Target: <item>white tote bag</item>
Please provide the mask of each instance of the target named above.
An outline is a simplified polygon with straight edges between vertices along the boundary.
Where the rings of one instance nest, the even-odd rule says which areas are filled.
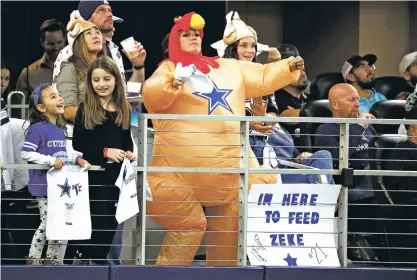
[[[116,211],[116,219],[119,224],[139,213],[139,207],[137,195],[136,177],[129,159],[125,159],[122,164],[120,172],[115,184],[120,189],[120,193]]]
[[[87,240],[91,238],[92,231],[89,198],[88,171],[83,171],[80,166],[72,165],[66,165],[61,169],[57,170],[53,168],[47,172],[47,189],[48,205],[46,236],[48,240]]]

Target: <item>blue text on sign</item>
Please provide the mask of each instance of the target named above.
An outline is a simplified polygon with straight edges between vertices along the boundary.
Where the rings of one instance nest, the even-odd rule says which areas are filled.
[[[280,212],[275,210],[276,211],[267,210],[269,211],[265,211],[266,221],[264,222],[269,223],[270,223],[271,219],[273,223],[277,223],[280,219]]]
[[[289,212],[289,215],[288,220],[289,224],[316,224],[320,221],[319,220],[320,217],[318,212]]]
[[[260,195],[258,199],[258,205],[267,205],[265,204],[271,205],[272,200],[273,196],[273,194],[267,193],[265,193],[260,194]]]
[[[309,194],[303,193],[294,193],[292,194],[284,194],[282,201],[282,206],[306,205],[315,206],[317,202],[318,194],[311,194],[309,198]]]
[[[270,234],[271,244],[271,246],[278,246],[282,247],[289,246],[304,246],[303,235],[304,234]]]

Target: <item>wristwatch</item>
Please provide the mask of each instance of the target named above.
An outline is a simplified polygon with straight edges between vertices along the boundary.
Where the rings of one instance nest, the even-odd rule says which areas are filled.
[[[144,68],[144,65],[139,66],[133,65],[133,68],[136,70],[140,70]]]

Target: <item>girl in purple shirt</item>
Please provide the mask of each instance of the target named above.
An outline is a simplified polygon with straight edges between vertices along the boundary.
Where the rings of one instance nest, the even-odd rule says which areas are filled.
[[[66,164],[76,164],[83,166],[92,167],[89,163],[80,157],[72,158],[68,156],[66,149],[66,141],[64,132],[60,125],[60,119],[64,111],[64,102],[59,93],[49,84],[41,84],[33,92],[29,105],[29,119],[30,125],[27,131],[26,137],[21,152],[22,158],[30,163],[43,164],[59,169]],[[37,198],[41,217],[41,222],[33,237],[29,253],[28,260],[28,264],[42,264],[41,258],[46,239],[47,189],[47,170],[29,170],[29,182],[28,187],[31,194]],[[55,241],[49,240],[48,247],[46,255],[48,263],[60,263],[63,261],[58,259],[58,255],[64,256],[67,241]]]

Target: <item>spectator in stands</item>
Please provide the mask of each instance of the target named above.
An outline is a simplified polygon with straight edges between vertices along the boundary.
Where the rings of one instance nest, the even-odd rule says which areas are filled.
[[[64,102],[58,92],[53,88],[51,83],[40,84],[34,91],[29,102],[29,115],[28,120],[30,124],[27,133],[25,141],[21,151],[21,156],[30,163],[47,165],[56,169],[60,169],[67,164],[76,164],[82,167],[91,165],[80,157],[69,157],[66,150],[66,146],[58,145],[52,145],[53,142],[65,142],[65,135],[63,129],[63,124],[60,120],[64,110]],[[28,258],[28,264],[42,264],[41,259],[43,250],[46,240],[46,225],[48,209],[47,186],[47,170],[29,170],[29,189],[32,195],[37,198],[41,218],[41,222],[33,237]],[[45,263],[54,264],[63,264],[63,260],[58,259],[59,252],[62,257],[66,249],[66,245],[67,241],[48,240],[48,246]]]
[[[69,45],[72,49],[70,58],[61,64],[61,70],[54,81],[58,90],[63,98],[65,108],[63,116],[67,123],[66,129],[70,138],[73,136],[73,125],[79,104],[84,100],[87,89],[86,80],[88,68],[95,59],[99,56],[104,55],[102,40],[102,35],[97,26],[90,22],[80,19],[72,18],[68,25],[69,36],[68,37]],[[73,149],[73,144],[71,139],[67,139],[68,154],[76,154],[80,152]],[[70,246],[67,251],[67,255],[71,258],[75,255],[75,251],[74,247]]]
[[[417,83],[417,52],[413,52],[405,55],[402,59],[399,65],[399,71],[401,75],[406,81],[407,82],[405,87],[406,87],[402,92],[397,95],[396,99],[407,99],[408,96],[412,93],[413,93],[416,87]]]
[[[125,97],[125,89],[122,76],[115,62],[105,55],[94,60],[87,71],[87,82],[85,99],[80,105],[75,119],[73,141],[73,148],[83,153],[84,158],[92,164],[104,167],[107,172],[89,172],[90,194],[90,206],[92,218],[92,235],[90,240],[73,242],[80,245],[77,250],[79,258],[101,263],[106,259],[117,227],[117,222],[115,218],[116,209],[113,202],[119,198],[119,189],[114,185],[119,174],[124,158],[134,161],[135,157],[132,152],[133,148],[133,143],[130,130],[130,106]]]
[[[259,54],[258,49],[257,34],[255,30],[248,26],[246,29],[242,28],[242,30],[234,40],[227,43],[227,46],[224,52],[223,58],[231,58],[243,61],[256,62],[256,56]],[[267,134],[272,133],[274,128],[269,124],[265,124],[264,122],[256,122],[254,121],[249,124],[250,128],[249,132],[251,134],[249,138],[251,147],[260,165],[263,165],[263,152]],[[246,99],[246,116],[263,116],[278,117],[278,111],[275,103],[271,96],[259,97],[250,99]],[[274,62],[281,59],[281,55],[276,48],[270,48],[268,55],[268,63]],[[240,21],[240,20],[236,12],[232,17],[236,21]]]
[[[385,96],[379,93],[375,90],[374,86],[375,74],[374,76],[375,64],[377,58],[374,54],[368,54],[362,57],[358,55],[353,56],[346,61],[343,66],[341,71],[342,75],[346,82],[352,85],[356,90],[359,95],[359,113],[368,113],[373,104],[377,102],[387,100]]]
[[[362,218],[360,219],[353,219],[348,222],[349,231],[354,232],[375,232],[380,233],[384,232],[384,224],[382,220],[374,219],[380,217],[380,209],[377,205],[373,190],[372,182],[370,176],[354,176],[353,181],[353,187],[349,189],[348,196],[349,203],[354,203],[354,205],[349,205],[348,213],[350,218]],[[364,112],[360,113],[359,95],[355,88],[351,85],[343,82],[332,87],[329,92],[329,102],[332,112],[333,118],[356,118],[360,123],[360,119],[374,119],[373,115]],[[376,133],[372,126],[367,124],[349,124],[349,167],[358,170],[369,170],[369,147],[373,138]],[[328,150],[332,155],[334,165],[337,169],[339,161],[339,142],[340,128],[339,124],[333,124],[329,123],[320,125],[316,131],[315,146]],[[365,239],[372,247],[387,247],[386,243],[382,235],[372,235],[366,238],[359,234],[348,236],[350,246],[364,246],[362,245],[357,245]],[[362,261],[378,261],[378,257],[385,261],[384,250],[379,250],[374,252],[369,248],[361,248],[367,251],[367,257],[363,257],[364,255],[357,254],[356,249],[348,249],[348,259]],[[337,184],[338,179],[336,176],[335,180]]]
[[[249,132],[250,134],[249,138],[250,144],[255,156],[257,159],[259,164],[263,166],[263,152],[267,138],[267,135],[273,133],[273,124],[271,123],[252,121],[249,125]],[[246,99],[246,116],[259,116],[278,117],[278,111],[274,102],[271,95],[265,97],[259,97],[251,99]]]
[[[97,26],[100,30],[103,36],[104,47],[108,56],[112,58],[116,63],[124,79],[125,71],[122,57],[118,49],[118,47],[112,40],[115,28],[114,27],[113,22],[120,23],[124,20],[113,15],[110,5],[107,0],[95,1],[84,0],[79,2],[77,17],[80,16],[85,20],[89,21]],[[135,41],[135,46],[139,53],[139,55],[133,58],[129,58],[133,67],[133,73],[129,81],[142,83],[145,79],[145,73],[144,64],[146,57],[146,52],[143,46],[139,43]],[[61,63],[67,61],[72,54],[71,46],[67,46],[60,53],[55,64],[53,76],[55,78],[61,70]],[[124,49],[123,52],[127,55]]]
[[[69,44],[72,49],[72,55],[67,62],[63,62],[61,66],[61,70],[55,81],[57,88],[65,102],[65,110],[64,119],[73,124],[78,106],[84,99],[86,92],[86,77],[89,66],[97,57],[103,55],[105,51],[102,44],[102,35],[97,26],[90,22],[85,21],[81,19],[74,20],[69,29]],[[76,34],[71,33],[76,32]]]
[[[45,51],[43,57],[23,69],[18,79],[16,86],[16,90],[24,92],[27,96],[27,100],[29,100],[30,95],[39,84],[52,82],[54,65],[54,63],[59,53],[66,45],[66,30],[63,24],[55,19],[49,19],[42,23],[40,30],[40,39],[42,47]]]
[[[406,125],[408,140],[397,144],[396,146],[390,154],[389,159],[393,159],[388,161],[387,166],[388,170],[409,171],[417,171],[417,124],[414,125]],[[415,184],[415,177],[400,176],[396,177],[388,176],[383,179],[387,181],[390,190],[411,190]],[[400,201],[402,202],[406,201],[413,202],[413,204],[417,203],[417,195],[414,193],[403,193],[392,193],[394,194],[394,201]],[[417,108],[415,105],[406,115],[406,119],[410,119],[417,120]],[[397,196],[398,200],[395,199]]]
[[[338,84],[332,87],[329,92],[329,102],[332,112],[333,118],[347,118],[372,119],[375,117],[368,113],[359,113],[359,95],[355,88],[351,85],[345,83],[343,84]],[[369,169],[369,158],[368,149],[372,139],[376,133],[372,126],[365,124],[350,124],[349,149],[349,166],[354,169],[363,170]],[[340,128],[339,124],[333,123],[327,123],[319,126],[316,132],[315,142],[315,146],[329,150],[332,155],[336,169],[339,161],[339,142]],[[356,190],[349,190],[349,201],[357,201],[367,199],[373,199],[373,195],[371,178],[367,176],[362,176],[358,177],[354,177],[354,185]]]
[[[7,96],[9,89],[10,75],[10,71],[2,61],[1,63],[1,98],[4,99],[4,100],[7,105]]]
[[[404,207],[392,207],[390,211],[390,233],[400,233],[398,234],[390,235],[390,246],[398,248],[415,248],[416,244],[416,236],[414,235],[417,231],[417,216],[412,207],[402,206]],[[417,124],[412,125],[406,125],[408,140],[397,144],[388,156],[386,167],[387,170],[400,171],[417,171]],[[389,191],[391,197],[395,205],[417,205],[417,190],[415,182],[416,178],[412,176],[384,176],[384,182],[386,187]],[[416,250],[402,249],[397,249],[392,252],[394,262],[403,262],[408,263],[400,266],[411,267],[415,267],[411,262],[415,263],[417,260],[417,255]],[[410,109],[406,115],[406,119],[412,119],[417,121],[417,99],[415,99]]]
[[[269,94],[274,91],[297,79],[299,74],[296,69],[304,67],[301,57],[275,62],[264,65],[231,59],[203,56],[201,50],[205,20],[199,15],[192,12],[176,19],[169,38],[169,61],[164,61],[144,84],[143,99],[150,113],[171,114],[188,114],[193,113],[212,115],[220,115],[224,114],[240,116],[244,114],[244,103],[245,99]],[[152,189],[157,187],[158,191],[152,193],[154,201],[147,201],[147,210],[152,219],[168,229],[164,242],[157,260],[157,265],[191,265],[197,250],[196,244],[200,244],[205,234],[208,241],[206,260],[207,265],[224,266],[236,266],[236,238],[237,219],[222,220],[219,216],[234,216],[236,212],[235,207],[226,201],[234,201],[237,193],[232,190],[225,192],[221,190],[225,187],[234,186],[239,177],[222,174],[219,181],[219,175],[191,176],[173,173],[167,174],[153,172],[148,175],[148,182]],[[205,126],[192,121],[153,120],[156,130],[155,138],[167,144],[174,143],[183,147],[181,151],[169,148],[170,151],[155,148],[151,165],[188,166],[196,164],[200,167],[220,166],[225,167],[234,167],[239,162],[236,157],[238,137],[235,133],[239,130],[239,124],[235,122],[208,122]],[[203,137],[185,137],[178,134],[165,137],[160,133],[165,127],[176,127],[178,131],[198,129],[207,132],[212,131],[219,135]],[[197,157],[207,154],[221,156],[210,160],[180,159],[170,156],[172,154],[191,154]],[[252,174],[251,183],[259,181],[276,183],[278,176],[256,176]],[[214,137],[217,147],[189,149],[197,141],[200,146],[206,143],[213,143]],[[225,34],[223,40],[233,39],[242,30],[230,29],[230,34]],[[206,219],[201,207],[206,205],[211,207],[210,217],[219,217]],[[216,84],[223,89],[223,101],[228,93],[228,103],[224,103],[220,109],[220,92]],[[175,204],[154,203],[156,201],[171,200],[175,197],[182,202]],[[176,186],[193,186],[193,188],[169,189],[158,187],[163,185]],[[218,96],[215,107],[207,99],[214,101],[210,92]],[[257,161],[249,159],[249,166],[258,167]],[[187,203],[186,201],[194,201],[204,196],[202,203]],[[201,193],[195,186],[210,186]],[[194,99],[197,95],[202,96],[201,100]],[[225,132],[233,135],[219,136]],[[188,144],[188,153],[185,149],[184,143]],[[215,204],[210,203],[211,198],[216,200]],[[183,228],[190,232],[177,231]],[[180,246],[184,244],[193,246]]]
[[[305,69],[301,71],[301,75],[297,81],[275,92],[275,98],[279,113],[280,117],[299,117],[300,111],[302,107],[305,103],[307,98],[304,92],[307,89],[308,81]],[[292,56],[295,57],[299,56],[298,49],[294,45],[288,44],[282,44],[277,48],[281,54],[282,59],[286,59]],[[298,128],[299,130],[299,123],[281,123],[281,126],[287,130],[293,136]]]
[[[327,150],[320,150],[313,154],[306,152],[300,153],[294,145],[293,137],[282,127],[277,123],[274,127],[274,132],[268,136],[267,143],[264,153],[264,162],[267,162],[271,168],[292,168],[284,164],[279,164],[278,160],[281,160],[298,163],[303,165],[319,169],[333,169],[332,155]],[[304,183],[315,184],[320,183],[319,175],[291,174],[281,174],[282,183]],[[332,175],[327,175],[327,183],[334,183]]]
[[[417,87],[416,87],[413,93],[412,93],[407,97],[405,107],[406,113],[409,113],[413,108],[417,107]]]
[[[39,217],[32,204],[32,197],[27,187],[29,176],[27,170],[5,169],[1,175],[1,216],[2,239],[1,250],[2,264],[26,264],[25,259],[28,253],[34,230],[32,231],[27,229],[35,229],[39,224]],[[13,164],[28,164],[21,157],[20,152],[25,140],[24,131],[28,126],[21,120],[8,117],[6,105],[1,98],[0,155],[0,163]]]
[[[360,103],[359,102],[359,95],[356,88],[349,84],[345,83],[343,84],[337,84],[330,89],[328,98],[332,113],[333,118],[372,118],[372,115],[365,113],[359,114]],[[349,167],[362,170],[369,169],[368,157],[369,159],[368,148],[375,133],[371,126],[364,124],[354,124],[350,125],[349,146]],[[340,128],[339,124],[329,124],[321,124],[316,131],[315,146],[328,150],[332,155],[334,167],[337,168],[339,160],[340,134]],[[354,189],[349,189],[349,202],[366,201],[373,200],[374,196],[372,190],[372,183],[370,177],[354,177]]]

